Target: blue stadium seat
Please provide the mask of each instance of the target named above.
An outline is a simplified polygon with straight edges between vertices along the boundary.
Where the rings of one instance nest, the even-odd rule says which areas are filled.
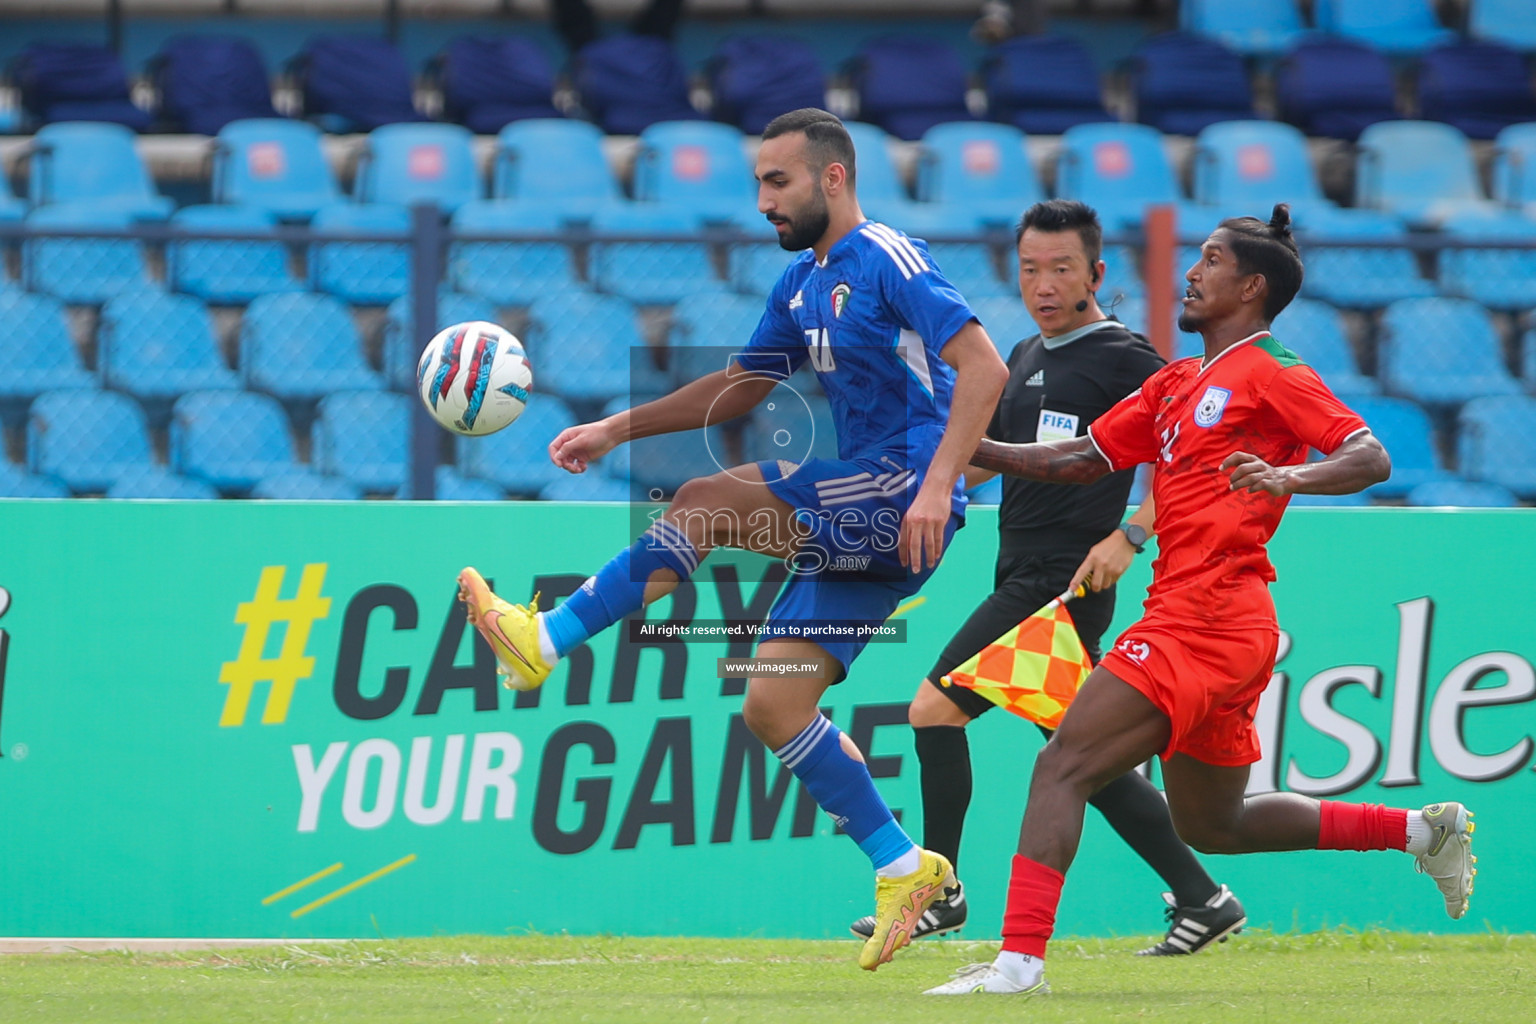
[[[241,387],[237,375],[226,366],[220,354],[213,321],[205,305],[192,297],[156,292],[139,292],[118,296],[103,306],[99,330],[99,356],[106,385],[132,394],[144,402],[155,420],[172,399],[187,391],[233,389]]]
[[[104,493],[124,472],[151,464],[152,458],[148,425],[143,411],[132,398],[114,392],[92,389],[47,391],[32,402],[26,425],[27,463],[32,472],[57,479],[76,493]]]
[[[1402,299],[1425,297],[1437,294],[1433,284],[1422,277],[1414,252],[1402,246],[1403,232],[1400,224],[1389,217],[1371,218],[1352,211],[1355,215],[1347,218],[1330,216],[1324,228],[1327,239],[1338,241],[1380,241],[1380,246],[1356,247],[1332,247],[1302,239],[1301,250],[1305,271],[1301,294],[1339,306],[1355,309],[1374,309]]]
[[[1003,489],[1001,476],[994,476],[989,480],[967,490],[967,496],[972,506],[993,506],[1001,504]]]
[[[656,237],[657,241],[596,241],[589,250],[589,271],[596,288],[640,304],[674,304],[699,291],[717,286],[708,244],[699,237],[699,220],[685,205],[635,204],[607,207],[593,218],[592,229],[599,233]]]
[[[849,65],[850,81],[858,96],[859,120],[877,125],[900,139],[916,140],[937,123],[974,120],[967,104],[968,72],[958,53],[946,42],[938,38],[909,36],[879,36],[866,41]]]
[[[70,492],[63,484],[51,478],[34,475],[27,472],[25,468],[0,458],[0,498],[70,498]]]
[[[406,486],[409,477],[413,402],[412,396],[395,392],[373,391],[339,391],[327,395],[318,402],[318,414],[312,428],[311,462],[320,473],[345,479],[366,493],[394,495]]]
[[[1031,135],[1058,135],[1074,125],[1115,120],[1104,105],[1098,68],[1084,43],[1068,35],[1019,35],[998,44],[987,53],[981,69],[988,102],[988,118],[1012,125]]]
[[[263,294],[297,290],[303,285],[290,273],[287,248],[280,241],[232,240],[191,240],[171,243],[167,246],[167,270],[172,288],[215,304],[244,304]],[[204,205],[184,207],[173,215],[172,225],[191,231],[269,232],[277,226],[273,215],[258,207]]]
[[[452,218],[455,232],[505,236],[505,241],[456,241],[449,247],[448,278],[456,288],[503,306],[527,306],[550,289],[568,289],[578,284],[576,264],[571,247],[562,241],[521,241],[518,236],[554,236],[563,233],[564,218],[559,210],[534,201],[512,202],[492,200],[467,203]]]
[[[1354,396],[1348,404],[1367,424],[1389,453],[1392,463],[1392,472],[1389,479],[1368,489],[1369,494],[1385,498],[1400,498],[1421,484],[1453,479],[1453,475],[1445,469],[1428,415],[1417,403],[1398,398]]]
[[[202,481],[178,475],[160,466],[143,466],[124,473],[106,490],[105,497],[112,499],[187,500],[210,500],[219,498],[217,490]]]
[[[311,287],[354,304],[386,304],[406,293],[410,286],[410,258],[408,242],[319,242],[311,246],[309,265]],[[318,231],[334,231],[338,233],[408,235],[411,230],[411,213],[404,207],[381,204],[359,205],[339,203],[321,208],[313,218],[312,227]]]
[[[23,243],[23,278],[27,287],[71,304],[99,304],[120,293],[152,287],[140,243],[126,239],[98,238],[34,238]],[[98,211],[85,204],[52,205],[33,210],[25,222],[31,227],[76,230],[122,230],[131,227],[131,216],[121,211]]]
[[[15,223],[24,219],[27,209],[26,203],[16,197],[12,190],[9,182],[4,175],[0,175],[0,223]]]
[[[544,382],[536,377],[537,392],[515,424],[510,428],[484,436],[456,438],[456,459],[459,469],[466,478],[491,482],[515,496],[535,497],[547,486],[570,475],[553,464],[548,455],[548,446],[560,432],[577,424],[577,419],[561,399],[545,392]]]
[[[636,200],[685,206],[696,212],[722,219],[756,203],[756,188],[752,168],[744,154],[742,133],[732,126],[715,122],[684,121],[653,123],[641,133],[634,167],[633,192]]]
[[[871,123],[844,122],[856,150],[858,196],[863,210],[867,217],[896,227],[911,236],[924,238],[975,234],[983,229],[983,223],[972,209],[964,206],[913,201],[902,178],[891,150],[893,138],[883,129]]]
[[[1526,53],[1536,52],[1536,11],[1524,0],[1472,0],[1467,32],[1473,37],[1498,42]]]
[[[1179,6],[1179,27],[1185,31],[1213,38],[1234,51],[1253,56],[1272,56],[1286,49],[1303,36],[1305,30],[1297,0],[1245,0],[1241,3],[1233,3],[1228,0],[1182,0]]]
[[[600,39],[583,47],[573,58],[574,82],[583,107],[592,114],[605,133],[612,135],[633,135],[660,121],[700,119],[700,115],[690,103],[688,74],[671,41],[655,36],[627,35]]]
[[[619,185],[603,151],[603,132],[593,124],[574,120],[534,119],[511,123],[498,134],[492,176],[492,198],[520,200],[557,211],[563,216],[589,218],[597,209],[622,200]]]
[[[673,383],[679,385],[727,367],[731,355],[745,347],[763,315],[765,303],[758,297],[721,292],[716,294],[701,294],[693,300],[679,305],[674,311],[668,345],[668,372]]]
[[[1462,407],[1458,419],[1458,459],[1462,475],[1471,479],[1499,484],[1525,500],[1536,499],[1536,398],[1524,395],[1475,398]]]
[[[1393,71],[1388,59],[1382,53],[1354,40],[1326,36],[1303,39],[1280,61],[1275,77],[1279,118],[1300,128],[1305,134],[1354,141],[1368,125],[1398,119]]]
[[[414,391],[417,387],[417,368],[420,357],[430,338],[417,338],[412,317],[412,299],[408,294],[390,304],[387,311],[383,337],[382,356],[386,386],[398,390]],[[477,320],[499,323],[499,313],[490,301],[482,297],[439,289],[434,327],[435,331],[457,324]]]
[[[1362,374],[1345,332],[1342,318],[1335,308],[1315,300],[1296,298],[1282,311],[1272,324],[1273,333],[1280,342],[1300,355],[1337,395],[1346,396],[1380,394],[1381,388],[1376,380]]]
[[[86,122],[63,122],[48,125],[37,132],[29,149],[28,198],[34,207],[58,204],[87,204],[98,212],[123,212],[136,219],[159,220],[169,215],[176,204],[169,198],[158,194],[136,147],[136,135],[123,125]]]
[[[159,112],[173,130],[209,135],[215,135],[230,122],[243,119],[277,117],[272,101],[268,73],[258,48],[247,38],[231,35],[191,34],[175,36],[164,44],[152,63],[153,77],[160,97]]]
[[[359,500],[363,495],[358,487],[338,477],[324,475],[302,467],[296,467],[289,470],[276,472],[257,481],[250,489],[249,496],[254,499],[290,501],[344,501]]]
[[[1015,295],[1011,297],[982,297],[966,300],[1005,360],[1018,342],[1039,333],[1039,329],[1032,319],[1019,297]]]
[[[27,45],[15,59],[10,73],[19,88],[22,107],[37,124],[82,121],[114,123],[139,131],[146,130],[152,119],[148,112],[132,104],[127,73],[119,56],[111,47],[68,42],[37,42]]]
[[[232,122],[219,131],[214,147],[211,194],[215,203],[238,204],[264,209],[283,220],[307,220],[319,210],[341,198],[334,175],[322,148],[320,132],[311,124],[281,119],[266,118]]]
[[[1130,64],[1137,106],[1137,120],[1169,134],[1194,135],[1207,126],[1221,121],[1251,119],[1255,116],[1251,86],[1241,57],[1213,39],[1184,32],[1168,32],[1151,37],[1139,46]]]
[[[484,191],[472,149],[473,136],[465,127],[449,124],[390,124],[370,132],[359,163],[354,193],[360,202],[393,204],[403,206],[429,202],[449,215],[468,202],[482,198]]]
[[[383,379],[365,363],[358,331],[347,308],[330,296],[302,293],[267,295],[254,300],[243,315],[240,337],[241,367],[247,387],[264,391],[290,402],[311,400],[338,390],[382,390]]]
[[[1337,211],[1336,205],[1324,197],[1312,165],[1305,136],[1295,127],[1279,122],[1244,120],[1212,124],[1201,131],[1196,140],[1193,192],[1195,201],[1217,208],[1224,215],[1267,215],[1276,202],[1289,202],[1298,231],[1310,230],[1309,214],[1326,216]]]
[[[643,496],[626,481],[607,476],[596,468],[589,468],[585,473],[577,474],[561,473],[561,478],[548,484],[539,494],[540,499],[551,501],[604,502],[628,503],[643,500]]]
[[[1364,129],[1359,139],[1360,152],[1356,172],[1355,205],[1386,210],[1404,217],[1414,226],[1434,227],[1454,213],[1495,209],[1483,194],[1472,150],[1465,135],[1450,125],[1429,121],[1396,121],[1376,124]]]
[[[1536,213],[1536,123],[1511,126],[1502,130],[1495,139],[1494,154],[1491,176],[1491,193],[1494,200],[1508,206],[1523,208],[1528,213]]]
[[[329,132],[366,132],[387,124],[426,120],[413,107],[411,71],[398,47],[382,37],[358,35],[324,35],[312,37],[292,64],[302,92],[305,114]]]
[[[618,396],[663,391],[664,376],[652,368],[651,355],[640,334],[635,309],[626,299],[608,295],[549,295],[532,306],[528,350],[536,368],[538,390],[555,394],[586,413]]]
[[[938,124],[923,135],[917,175],[917,197],[923,201],[971,209],[982,222],[1012,229],[1029,206],[1044,199],[1046,195],[1027,153],[1024,133],[1013,126],[986,122]]]
[[[465,35],[451,40],[442,54],[440,76],[445,118],[464,124],[472,133],[490,135],[518,120],[559,117],[552,103],[555,73],[548,55],[535,41],[522,35],[507,34],[488,37]]]
[[[1445,480],[1422,484],[1412,489],[1406,496],[1406,505],[1418,507],[1465,507],[1494,508],[1513,507],[1519,504],[1518,498],[1507,488],[1495,483],[1458,480]]]
[[[1525,57],[1514,49],[1487,41],[1460,41],[1432,48],[1420,57],[1416,79],[1421,115],[1426,120],[1447,122],[1472,139],[1492,139],[1507,126],[1536,120],[1536,93],[1532,92],[1531,75]]]
[[[1162,134],[1153,127],[1129,124],[1090,124],[1073,127],[1063,134],[1055,190],[1060,197],[1080,199],[1096,209],[1107,231],[1130,230],[1140,226],[1147,205],[1168,203],[1175,207],[1181,233],[1204,238],[1210,227],[1210,211],[1183,199],[1172,164],[1164,148]]]
[[[1383,315],[1379,345],[1379,372],[1386,390],[1430,405],[1451,406],[1480,396],[1517,394],[1520,386],[1503,364],[1500,339],[1484,307],[1468,299],[1425,298],[1394,302]]]
[[[1403,55],[1417,54],[1431,47],[1455,39],[1455,33],[1440,24],[1435,14],[1432,0],[1315,0],[1312,14],[1319,30],[1365,41],[1387,53]]]
[[[879,126],[859,121],[846,121],[845,126],[856,149],[857,192],[865,214],[873,219],[903,224],[911,222],[907,215],[917,207],[903,180],[891,151],[892,136]]]
[[[759,135],[768,122],[778,115],[801,108],[826,106],[825,73],[815,49],[804,40],[787,36],[756,34],[732,36],[722,41],[706,65],[706,75],[714,100],[713,117],[733,124],[747,134]]]
[[[1490,242],[1523,243],[1524,248],[1444,248],[1439,254],[1439,280],[1445,293],[1472,299],[1493,309],[1516,313],[1536,307],[1536,222],[1514,213],[1488,215],[1477,213],[1448,216],[1441,226],[1459,241],[1485,240]]]
[[[442,465],[436,467],[434,478],[435,499],[441,501],[468,502],[489,502],[505,500],[507,496],[503,489],[491,482],[465,476],[452,466]]]
[[[71,337],[62,306],[54,299],[14,289],[2,289],[0,295],[0,356],[0,413],[7,422],[17,423],[27,403],[43,392],[61,388],[78,389],[93,387],[96,379],[84,367]]]
[[[272,397],[248,391],[213,391],[185,393],[174,405],[169,434],[170,468],[184,475],[203,480],[225,494],[245,493],[262,479],[294,469],[293,441],[288,420],[281,405]]]
[[[625,482],[641,494],[658,501],[673,493],[688,480],[712,475],[736,465],[725,439],[724,427],[718,424],[705,429],[696,429],[637,439],[612,451],[601,460],[601,468],[608,477]],[[653,395],[622,396],[607,404],[602,411],[605,417],[660,396]]]

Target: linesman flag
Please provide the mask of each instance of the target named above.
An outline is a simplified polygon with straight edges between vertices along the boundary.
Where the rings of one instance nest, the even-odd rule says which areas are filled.
[[[1006,710],[1051,729],[1056,728],[1092,665],[1065,604],[1084,590],[1062,594],[998,638],[958,668],[942,678],[942,684],[969,688]]]

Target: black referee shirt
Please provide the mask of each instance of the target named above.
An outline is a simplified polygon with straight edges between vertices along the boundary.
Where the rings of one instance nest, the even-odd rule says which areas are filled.
[[[1074,332],[1048,340],[1038,334],[1019,343],[1007,359],[1010,377],[986,434],[994,439],[1012,444],[1085,436],[1089,425],[1165,364],[1148,340],[1114,320],[1105,320],[1082,333]],[[1091,485],[1041,483],[1003,475],[1003,496],[999,512],[1000,554],[1049,553],[1078,547],[1085,552],[1122,522],[1135,470],[1114,472]]]

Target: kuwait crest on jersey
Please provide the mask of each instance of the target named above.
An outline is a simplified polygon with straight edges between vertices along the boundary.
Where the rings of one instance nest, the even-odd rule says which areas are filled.
[[[832,310],[836,318],[840,318],[851,296],[851,287],[845,282],[841,282],[834,287],[831,293],[831,300]]]
[[[1194,421],[1198,427],[1208,428],[1220,421],[1225,408],[1232,395],[1231,390],[1209,385],[1195,410]]]

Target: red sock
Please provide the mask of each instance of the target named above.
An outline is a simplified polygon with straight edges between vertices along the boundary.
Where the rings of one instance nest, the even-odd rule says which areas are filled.
[[[1320,801],[1321,817],[1318,850],[1402,850],[1406,848],[1406,822],[1407,810],[1369,804],[1354,804],[1332,801]]]
[[[1021,855],[1014,855],[1002,931],[1004,951],[1021,953],[1043,959],[1047,943],[1053,933],[1055,917],[1064,880],[1063,873]]]

